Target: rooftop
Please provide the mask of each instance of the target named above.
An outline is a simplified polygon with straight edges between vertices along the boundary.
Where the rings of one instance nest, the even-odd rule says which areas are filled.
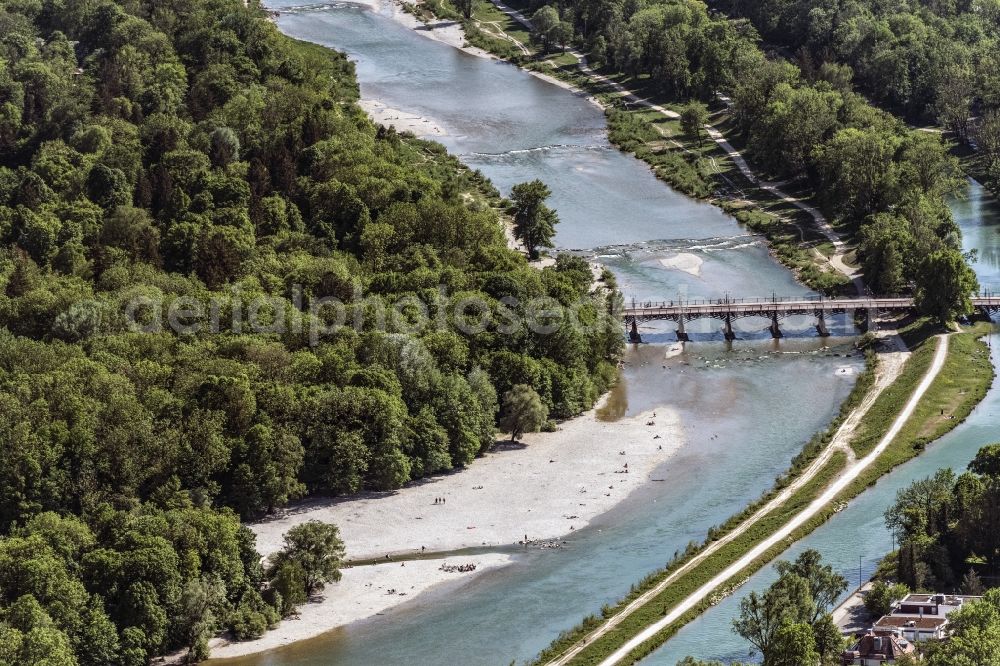
[[[894,661],[903,655],[914,652],[915,648],[913,644],[891,632],[871,631],[860,638],[854,647],[844,653],[845,660],[861,658]]]
[[[875,623],[875,628],[904,628],[935,629],[947,623],[946,617],[928,616],[922,617],[902,615],[891,615],[884,616]]]
[[[906,604],[929,605],[935,604],[956,606],[969,602],[982,600],[982,596],[960,595],[928,594],[909,594],[900,601],[901,604]]]

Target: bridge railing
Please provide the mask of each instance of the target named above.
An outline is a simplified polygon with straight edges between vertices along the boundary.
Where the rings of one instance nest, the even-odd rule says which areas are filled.
[[[770,308],[780,311],[801,308],[807,309],[838,310],[843,309],[864,310],[885,309],[889,310],[914,308],[915,304],[913,299],[908,297],[877,297],[831,298],[814,295],[807,295],[799,297],[744,298],[696,299],[686,299],[655,301],[650,300],[642,301],[633,300],[625,305],[622,313],[653,313],[660,312],[671,313],[704,311],[709,312],[724,312],[730,310],[734,312],[753,310],[766,311]],[[971,298],[973,306],[977,308],[1000,309],[1000,295],[994,292],[987,295],[977,295]]]
[[[865,303],[897,303],[901,301],[908,301],[912,302],[912,298],[903,296],[871,296],[831,298],[816,294],[807,294],[798,296],[744,297],[727,297],[713,299],[705,298],[701,299],[647,300],[638,300],[634,298],[626,302],[626,309],[643,309],[714,305],[759,305],[803,302],[856,304]],[[1000,306],[1000,290],[991,290],[971,296],[974,305],[987,305]]]
[[[750,307],[759,308],[787,306],[832,307],[874,308],[881,307],[911,307],[914,300],[906,298],[871,298],[835,299],[804,296],[799,298],[741,298],[719,299],[693,299],[666,301],[634,301],[626,303],[624,309],[630,311],[666,310],[731,307],[736,309]],[[1000,297],[996,300],[1000,304]]]
[[[689,306],[705,305],[748,304],[756,305],[789,302],[834,300],[818,295],[807,295],[798,296],[775,296],[768,298],[743,298],[727,297],[716,299],[683,299],[656,301],[645,300],[641,301],[633,299],[625,304],[632,309],[644,309]]]

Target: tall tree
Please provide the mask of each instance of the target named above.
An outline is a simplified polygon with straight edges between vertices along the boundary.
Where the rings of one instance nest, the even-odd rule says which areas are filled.
[[[798,576],[807,582],[812,600],[814,604],[814,614],[808,621],[813,624],[822,614],[831,610],[839,597],[849,587],[846,579],[834,570],[832,566],[822,563],[822,558],[818,551],[811,549],[805,551],[793,562],[779,561],[775,566],[780,576],[794,575]]]
[[[706,106],[702,103],[696,100],[691,100],[682,110],[680,120],[682,130],[701,147],[703,140],[703,128],[708,122],[708,111]]]
[[[548,207],[545,202],[552,192],[540,179],[514,186],[511,193],[512,209],[515,236],[523,243],[530,257],[534,259],[538,257],[538,249],[542,247],[552,247],[555,230],[555,226],[559,221],[556,212]]]
[[[974,596],[980,596],[984,594],[985,588],[981,579],[974,569],[970,569],[963,578],[961,586],[961,590],[962,594]]]
[[[562,22],[560,18],[558,10],[550,5],[545,5],[534,13],[531,21],[533,29],[532,36],[542,44],[544,50],[548,51],[552,44],[557,43],[559,37],[558,33]]]
[[[983,601],[968,604],[949,615],[949,627],[952,633],[948,640],[932,647],[927,659],[928,666],[1000,666],[1000,591],[994,590],[988,592]]]
[[[952,321],[958,316],[972,312],[971,295],[978,291],[979,283],[975,273],[965,260],[960,251],[950,247],[937,250],[924,257],[917,268],[915,298],[917,306],[921,312],[936,317],[942,324]]]
[[[991,444],[981,448],[977,453],[973,460],[969,465],[969,470],[977,474],[984,476],[995,476],[1000,477],[1000,444]]]
[[[523,433],[538,431],[548,418],[548,410],[537,393],[529,386],[521,384],[514,386],[504,394],[503,415],[501,419],[501,428],[511,433],[511,441],[515,442]]]
[[[879,580],[874,582],[869,590],[865,593],[864,602],[865,607],[872,616],[876,618],[892,613],[894,603],[898,602],[909,593],[909,588],[901,583],[892,584]]]
[[[456,6],[462,14],[465,19],[471,19],[473,11],[474,0],[455,0]]]
[[[188,649],[187,660],[195,663],[205,659],[209,656],[208,641],[218,626],[215,611],[225,601],[225,589],[220,581],[203,577],[189,581],[185,588],[180,601],[185,640]]]
[[[345,550],[336,525],[315,520],[310,520],[290,528],[284,535],[284,548],[273,557],[272,568],[279,570],[288,563],[301,567],[304,578],[305,592],[309,595],[323,587],[325,583],[338,581],[341,577],[340,567]]]
[[[740,616],[733,621],[734,630],[760,652],[766,665],[773,666],[778,663],[780,647],[787,634],[786,627],[804,624],[808,625],[815,612],[815,605],[809,592],[809,584],[805,579],[793,574],[782,576],[762,595],[752,592],[740,602]]]
[[[817,666],[820,662],[820,655],[816,648],[812,627],[806,623],[794,623],[786,621],[778,630],[775,636],[769,657],[764,660],[765,666]]]

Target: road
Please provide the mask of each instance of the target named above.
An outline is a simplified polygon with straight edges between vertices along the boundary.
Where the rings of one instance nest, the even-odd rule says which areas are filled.
[[[877,618],[872,618],[864,605],[864,594],[873,587],[871,582],[867,582],[832,612],[832,620],[842,634],[854,635],[866,631]]]

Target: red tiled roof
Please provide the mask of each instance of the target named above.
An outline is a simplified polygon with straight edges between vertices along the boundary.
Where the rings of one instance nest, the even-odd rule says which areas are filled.
[[[894,660],[905,654],[914,652],[915,648],[910,642],[902,641],[893,635],[879,635],[872,633],[868,633],[860,639],[856,645],[845,654],[870,659],[874,658],[879,659]]]

